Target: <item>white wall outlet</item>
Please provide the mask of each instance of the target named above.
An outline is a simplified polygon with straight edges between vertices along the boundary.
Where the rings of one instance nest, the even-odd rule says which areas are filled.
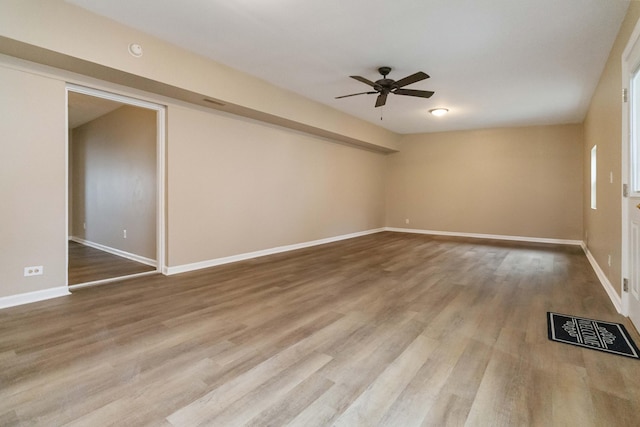
[[[611,255],[608,255],[608,260],[607,262],[609,267],[611,267],[611,262],[612,260]]]
[[[126,240],[127,236],[127,231],[125,228],[123,231],[123,238],[125,238]]]
[[[43,266],[31,266],[29,267],[25,267],[24,270],[24,276],[26,277],[31,276],[42,275],[43,273]]]
[[[86,230],[86,222],[84,222],[83,225],[83,229]]]
[[[614,172],[610,171],[610,178],[609,176],[610,180],[610,182],[612,185],[614,181],[613,178],[613,173]]]
[[[409,224],[410,222],[408,218],[406,219],[405,220],[405,224]]]

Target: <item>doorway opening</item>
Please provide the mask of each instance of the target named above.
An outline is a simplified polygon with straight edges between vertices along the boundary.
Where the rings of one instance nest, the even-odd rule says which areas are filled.
[[[106,283],[122,279],[161,272],[165,264],[164,241],[164,184],[165,106],[90,88],[67,84],[67,237],[67,284],[70,289]]]
[[[622,56],[622,81],[625,88],[623,103],[622,126],[622,178],[623,188],[622,207],[622,275],[623,279],[622,288],[622,314],[627,315],[636,329],[640,330],[640,21],[635,27]]]

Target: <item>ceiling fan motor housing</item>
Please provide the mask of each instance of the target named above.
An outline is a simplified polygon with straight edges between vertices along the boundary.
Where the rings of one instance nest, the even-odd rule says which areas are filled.
[[[375,85],[376,83],[375,89],[381,92],[388,92],[395,88],[394,86],[395,82],[394,80],[390,79],[381,79],[375,82]]]
[[[385,78],[390,72],[392,70],[391,67],[385,67],[387,66],[378,68],[379,73],[384,77],[376,81],[375,84],[376,84],[375,88],[378,92],[385,93],[389,93],[393,88],[395,81],[391,79]]]

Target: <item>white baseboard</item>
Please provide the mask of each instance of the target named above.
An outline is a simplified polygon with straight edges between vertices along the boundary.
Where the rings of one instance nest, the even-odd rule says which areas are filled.
[[[589,261],[593,269],[610,299],[618,312],[622,314],[622,302],[621,298],[618,294],[613,286],[585,244],[583,243],[581,246]]]
[[[383,228],[369,230],[312,241],[277,247],[246,253],[220,258],[171,267],[165,267],[162,274],[171,275],[191,271],[207,268],[230,263],[286,252],[339,241],[381,232],[386,230]]]
[[[73,236],[68,239],[80,244],[100,250],[108,253],[135,261],[149,266],[156,267],[156,261],[152,259],[110,247],[83,239],[78,237]]]
[[[126,280],[134,278],[149,276],[154,275],[159,273],[155,269],[154,271],[150,271],[132,274],[129,275],[104,279],[73,285],[69,285],[69,290],[72,291],[88,287],[92,287],[119,281],[126,279]]]
[[[567,245],[581,245],[583,241],[577,240],[544,238],[520,236],[497,235],[470,233],[453,232],[403,228],[385,227],[385,231],[433,235],[448,236],[500,240],[525,242],[538,243],[560,244]]]
[[[0,298],[0,309],[21,305],[45,300],[63,296],[70,295],[69,289],[65,286],[19,294]]]

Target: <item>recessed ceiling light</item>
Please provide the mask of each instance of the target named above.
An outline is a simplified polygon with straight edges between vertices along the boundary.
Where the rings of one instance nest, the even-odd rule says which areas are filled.
[[[435,108],[437,109],[432,109],[428,111],[432,114],[432,115],[440,117],[448,113],[449,110],[445,108]]]
[[[141,45],[136,43],[133,43],[129,45],[128,49],[130,54],[135,57],[141,57],[143,53],[143,49]]]

